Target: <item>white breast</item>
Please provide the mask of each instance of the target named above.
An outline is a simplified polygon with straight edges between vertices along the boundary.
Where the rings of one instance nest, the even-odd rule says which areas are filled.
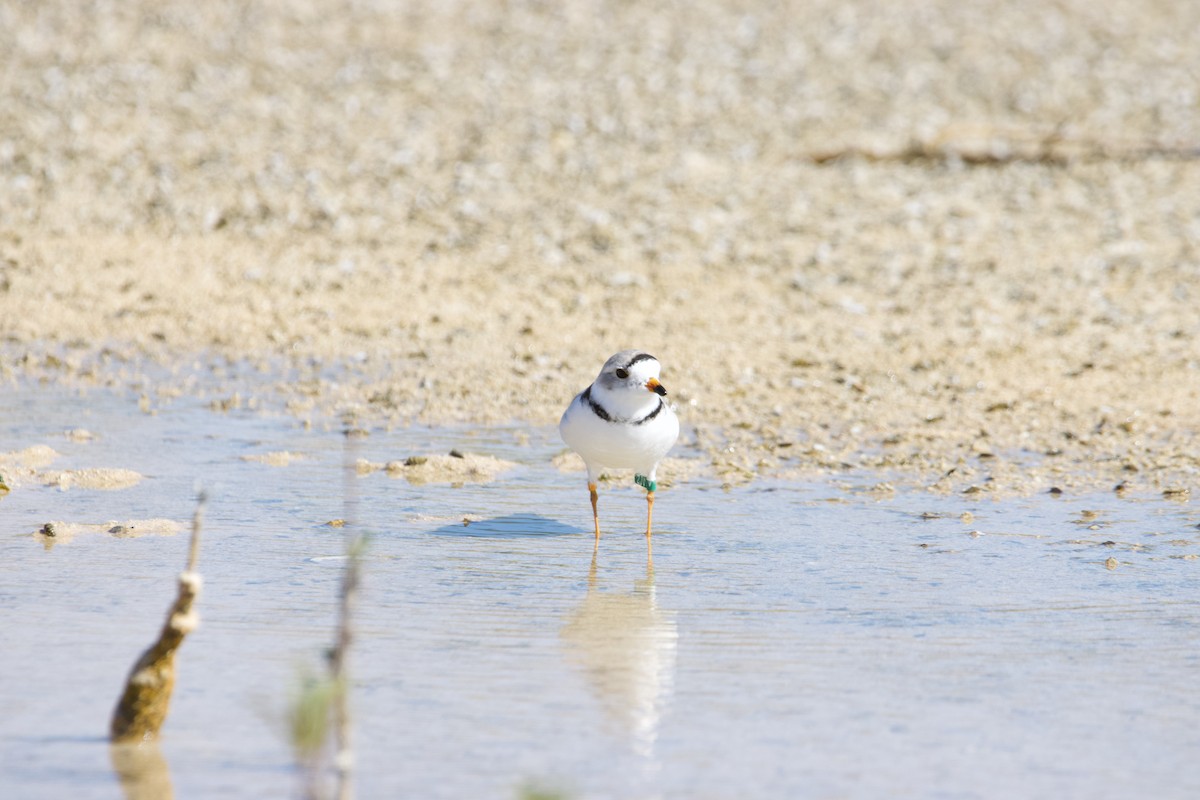
[[[640,424],[600,419],[578,395],[570,405],[560,421],[560,433],[565,443],[578,453],[590,467],[607,467],[617,469],[633,469],[647,475],[652,474],[655,466],[666,454],[678,439],[679,425],[677,416],[664,400],[662,410],[652,419]]]

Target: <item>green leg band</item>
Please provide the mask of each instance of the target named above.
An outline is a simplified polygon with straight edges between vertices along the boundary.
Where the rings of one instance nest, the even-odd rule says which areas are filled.
[[[635,483],[645,488],[650,492],[655,492],[657,488],[657,483],[640,474],[635,474]]]

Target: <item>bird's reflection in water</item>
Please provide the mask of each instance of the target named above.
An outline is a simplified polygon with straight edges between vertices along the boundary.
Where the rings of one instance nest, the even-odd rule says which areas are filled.
[[[673,686],[678,635],[674,613],[661,610],[657,605],[652,561],[647,559],[646,578],[635,581],[633,590],[625,593],[603,592],[598,589],[596,557],[594,553],[589,572],[587,596],[569,617],[561,633],[570,660],[581,667],[594,693],[609,716],[622,730],[639,756],[652,759],[664,710]]]
[[[173,793],[169,767],[157,744],[152,741],[140,744],[115,744],[110,746],[110,759],[114,770],[120,782],[126,800],[171,800]]]

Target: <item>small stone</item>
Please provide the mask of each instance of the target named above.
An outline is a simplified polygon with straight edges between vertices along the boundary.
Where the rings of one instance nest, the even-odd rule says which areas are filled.
[[[410,467],[413,466],[419,466],[428,462],[428,458],[424,456],[410,456],[404,460],[404,466]]]
[[[1115,570],[1119,565],[1119,561],[1115,557],[1111,556],[1104,562],[1105,567],[1109,570]]]

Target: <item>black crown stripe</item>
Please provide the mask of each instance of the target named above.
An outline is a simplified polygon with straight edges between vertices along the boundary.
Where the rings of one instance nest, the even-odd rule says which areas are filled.
[[[649,360],[657,360],[654,356],[643,352],[636,355],[625,365],[625,369],[627,370],[640,361]]]

